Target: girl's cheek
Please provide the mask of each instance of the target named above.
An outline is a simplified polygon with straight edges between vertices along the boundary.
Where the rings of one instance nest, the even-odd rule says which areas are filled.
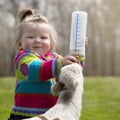
[[[31,48],[33,43],[30,41],[26,41],[26,42],[24,46],[26,48]]]

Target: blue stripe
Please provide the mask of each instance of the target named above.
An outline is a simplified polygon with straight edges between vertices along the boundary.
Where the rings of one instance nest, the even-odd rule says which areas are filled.
[[[75,46],[75,51],[77,51],[77,44],[78,40],[77,42],[78,37],[77,39],[78,35],[77,32],[78,34],[78,17],[79,17],[77,13],[76,22],[76,33]]]
[[[44,82],[39,82],[41,81],[37,82],[32,82],[29,80],[21,80],[23,81],[18,81],[18,84],[17,82],[15,93],[27,93],[25,94],[30,93],[32,93],[30,94],[34,93],[38,94],[36,93],[43,94],[51,94],[51,89],[50,91],[52,83],[50,82],[52,81],[48,80]]]
[[[36,60],[32,61],[29,65],[28,78],[30,80],[34,82],[39,81],[41,81],[39,79],[40,67],[42,63],[43,62],[39,60]]]
[[[34,108],[30,109],[32,108],[19,107],[14,106],[12,109],[12,111],[17,112],[27,113],[32,114],[42,114],[44,113],[49,109],[45,108],[47,109],[40,109]]]
[[[54,58],[53,61],[52,66],[53,64],[52,72],[53,70],[53,75],[56,76],[58,75],[57,66],[57,59],[59,58]]]
[[[55,71],[54,73],[55,69],[55,66],[54,65],[55,59],[53,59],[52,64],[52,73],[54,77],[55,75]]]

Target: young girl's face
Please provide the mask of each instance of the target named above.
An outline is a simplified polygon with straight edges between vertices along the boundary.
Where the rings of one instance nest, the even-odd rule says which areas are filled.
[[[28,49],[34,50],[34,51],[43,56],[45,56],[45,55],[50,49],[50,33],[48,27],[48,25],[44,23],[38,24],[40,23],[29,23],[25,25],[24,25],[23,29],[22,34],[20,45],[20,48],[25,50]]]

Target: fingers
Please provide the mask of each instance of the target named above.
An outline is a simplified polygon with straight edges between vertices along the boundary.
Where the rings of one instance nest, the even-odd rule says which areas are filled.
[[[77,60],[75,56],[69,56],[68,59],[68,61],[76,63],[74,62],[77,62]]]
[[[68,55],[68,56],[63,57],[62,61],[61,62],[63,66],[74,63],[77,63],[78,61],[76,57]]]

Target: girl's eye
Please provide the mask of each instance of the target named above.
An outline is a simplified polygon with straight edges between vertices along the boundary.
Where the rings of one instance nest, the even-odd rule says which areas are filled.
[[[47,36],[42,36],[41,39],[47,39]]]
[[[31,36],[29,37],[27,38],[35,38]]]

